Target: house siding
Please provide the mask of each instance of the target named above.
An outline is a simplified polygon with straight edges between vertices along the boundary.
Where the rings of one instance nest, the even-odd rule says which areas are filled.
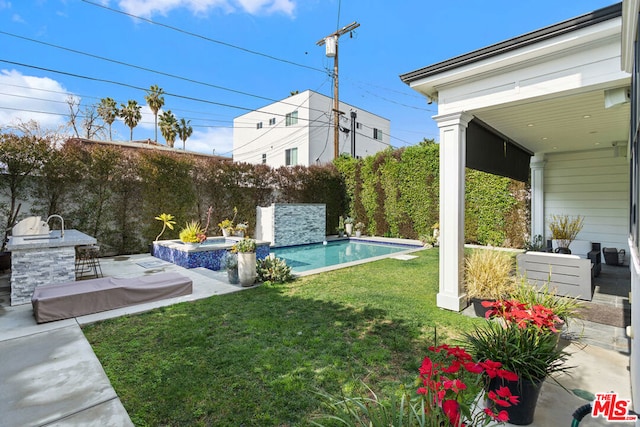
[[[580,215],[584,217],[584,227],[577,238],[601,243],[602,247],[613,247],[626,250],[628,263],[628,227],[629,209],[628,205],[629,185],[629,168],[626,156],[614,157],[613,148],[597,150],[552,154],[546,156],[544,188],[544,208],[546,238],[550,238],[548,224],[550,217],[555,214]]]

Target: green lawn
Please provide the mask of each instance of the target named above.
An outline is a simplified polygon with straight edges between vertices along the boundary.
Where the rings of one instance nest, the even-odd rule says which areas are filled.
[[[120,398],[135,424],[141,426],[301,426],[324,410],[316,391],[364,397],[364,382],[380,395],[392,393],[401,383],[412,387],[426,348],[433,343],[436,329],[439,342],[452,342],[461,331],[470,329],[476,320],[434,307],[438,284],[438,250],[419,251],[419,258],[407,261],[389,259],[354,267],[302,278],[284,285],[262,286],[250,290],[167,307],[143,314],[115,319],[85,327],[84,331]]]

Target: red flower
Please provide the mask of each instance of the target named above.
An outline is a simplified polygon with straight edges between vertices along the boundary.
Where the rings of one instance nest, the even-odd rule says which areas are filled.
[[[501,369],[498,369],[496,373],[498,377],[504,379],[508,381],[517,381],[519,378],[517,374],[513,372]]]
[[[452,380],[444,381],[443,385],[446,391],[447,390],[451,390],[457,393],[461,390],[464,390],[468,387],[463,382],[458,379],[456,379]]]
[[[507,422],[509,419],[508,413],[504,410],[501,410],[497,415],[497,416],[495,419],[500,422]]]
[[[499,362],[495,362],[490,360],[489,360],[484,361],[479,363],[481,367],[485,370],[486,374],[492,379],[496,377],[498,375],[499,369],[503,365]]]
[[[432,376],[434,369],[433,363],[429,357],[425,357],[421,366],[419,370],[420,375],[424,377],[428,377]]]
[[[500,397],[509,401],[509,403],[514,405],[518,403],[519,401],[519,397],[512,394],[510,389],[509,388],[505,386],[501,386],[500,388],[496,390],[496,394]]]
[[[464,367],[468,372],[476,374],[480,374],[480,373],[484,372],[484,368],[479,364],[474,362],[468,362],[464,364]]]
[[[457,401],[449,399],[442,403],[442,408],[445,414],[449,420],[452,426],[460,426],[460,418],[461,416],[459,403]]]

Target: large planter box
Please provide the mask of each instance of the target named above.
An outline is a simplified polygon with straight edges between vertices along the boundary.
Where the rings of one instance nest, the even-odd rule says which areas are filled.
[[[583,259],[576,255],[570,255],[539,252],[526,252],[517,256],[518,274],[525,277],[530,284],[540,287],[548,284],[550,290],[558,295],[574,297],[585,300],[592,300],[594,288],[592,263],[590,259]]]

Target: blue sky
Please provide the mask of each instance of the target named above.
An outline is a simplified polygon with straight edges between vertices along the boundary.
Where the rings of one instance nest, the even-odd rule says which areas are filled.
[[[391,120],[391,146],[398,147],[412,145],[426,138],[438,139],[438,129],[431,118],[437,109],[399,80],[401,74],[616,3],[608,0],[467,1],[383,0],[0,0],[0,128],[34,118],[44,129],[56,129],[68,122],[68,96],[77,97],[83,109],[108,96],[123,104],[132,99],[144,106],[142,122],[134,129],[134,140],[154,138],[153,116],[146,106],[144,89],[156,84],[166,92],[164,110],[170,110],[179,118],[190,119],[195,132],[187,142],[187,150],[231,156],[233,117],[289,96],[291,91],[309,89],[331,96],[333,60],[325,57],[325,49],[315,42],[354,21],[361,25],[353,33],[342,36],[339,42],[339,66],[340,100]],[[129,129],[120,123],[114,125],[114,139],[129,140]]]

